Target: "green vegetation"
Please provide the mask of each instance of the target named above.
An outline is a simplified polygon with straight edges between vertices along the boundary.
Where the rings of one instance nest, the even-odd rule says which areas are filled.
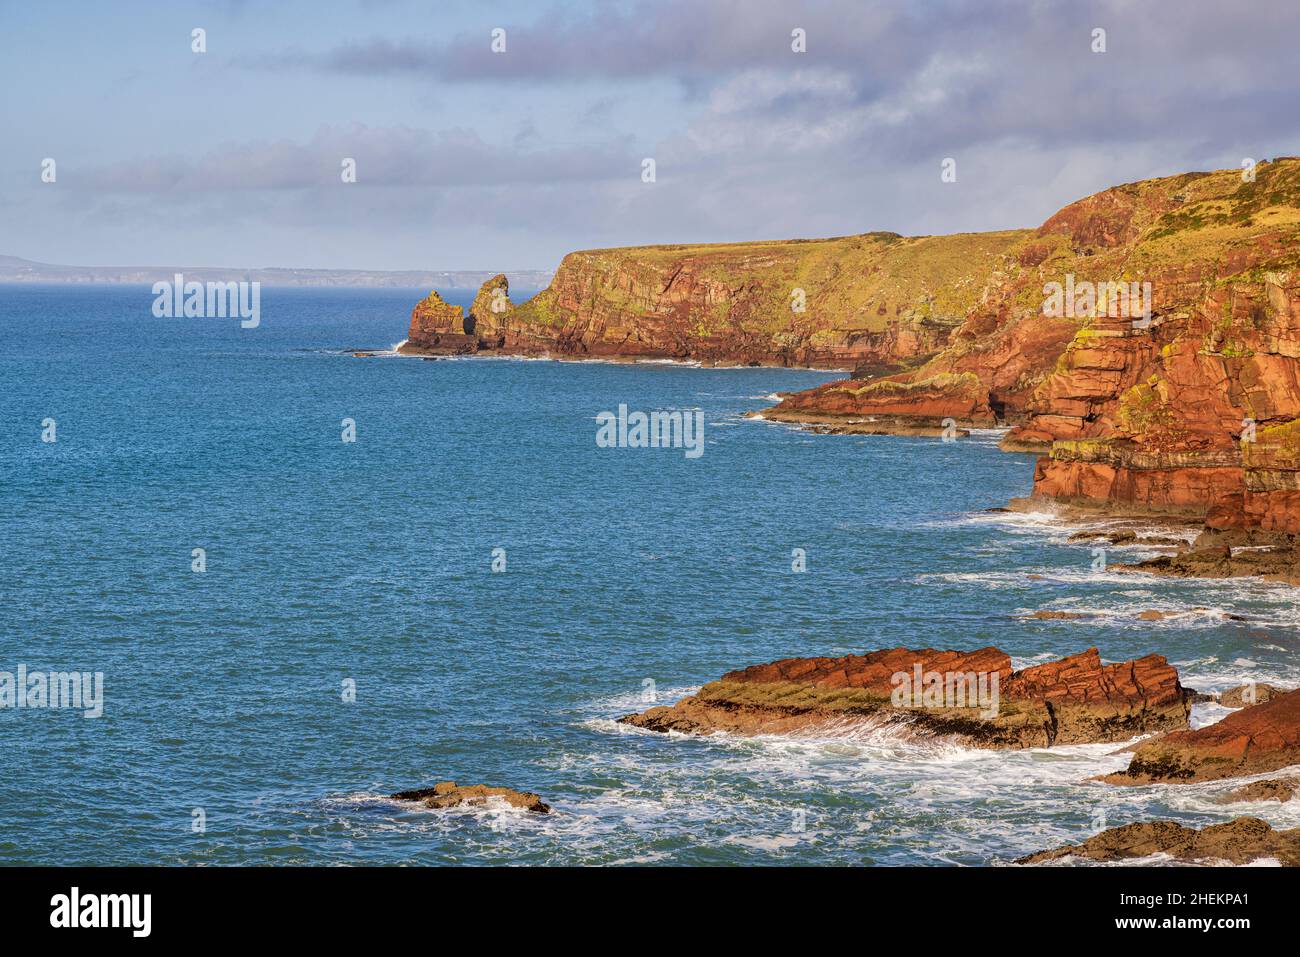
[[[1073,276],[1075,284],[1151,283],[1160,319],[1186,319],[1204,307],[1206,296],[1224,287],[1281,285],[1300,268],[1300,159],[1258,163],[1253,182],[1243,181],[1241,169],[1188,174],[1121,185],[1069,205],[1048,220],[1042,229],[911,237],[880,231],[827,239],[779,240],[717,244],[679,244],[580,251],[567,255],[550,287],[512,311],[511,323],[552,335],[567,326],[602,329],[611,341],[634,335],[651,323],[669,338],[737,340],[741,335],[776,348],[808,346],[831,353],[863,336],[894,328],[915,338],[899,348],[899,363],[948,343],[943,356],[916,370],[917,386],[935,379],[926,372],[952,368],[952,360],[978,352],[994,334],[1042,316],[1045,284]],[[1250,315],[1233,319],[1230,306],[1202,343],[1203,352],[1232,360],[1249,358],[1258,347],[1258,318],[1277,296],[1245,290],[1252,302]],[[1096,336],[1116,333],[1113,325],[1080,317],[1073,347],[1088,347]],[[1128,401],[1132,422],[1144,420],[1146,396]],[[1069,373],[1069,352],[1055,363],[1058,373]]]
[[[1167,427],[1173,418],[1172,413],[1159,390],[1159,381],[1154,377],[1145,383],[1138,383],[1120,396],[1119,419],[1124,430],[1133,434],[1142,434]]]
[[[977,392],[981,391],[982,385],[980,378],[972,372],[952,373],[947,372],[914,381],[902,382],[894,380],[884,380],[867,384],[858,388],[848,388],[841,390],[857,396],[868,395],[901,395],[910,393],[927,391],[949,393],[967,392],[973,390]]]

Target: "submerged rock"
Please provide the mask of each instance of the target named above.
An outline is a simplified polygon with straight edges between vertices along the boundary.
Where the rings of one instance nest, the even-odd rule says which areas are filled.
[[[1143,621],[1160,621],[1176,617],[1180,614],[1177,612],[1158,610],[1148,610],[1138,613],[1137,619]]]
[[[1134,755],[1127,770],[1104,776],[1101,780],[1116,784],[1187,783],[1251,775],[1280,769],[1300,762],[1300,690],[1277,694],[1266,702],[1234,712],[1219,722],[1194,730],[1174,731],[1133,747]]]
[[[1224,804],[1275,800],[1283,803],[1292,799],[1300,787],[1300,778],[1287,778],[1269,779],[1253,782],[1238,788],[1218,798],[1217,803]]]
[[[1272,859],[1288,866],[1300,866],[1300,829],[1276,831],[1267,823],[1256,818],[1242,817],[1226,823],[1208,826],[1199,830],[1171,821],[1133,823],[1105,830],[1078,845],[1068,845],[1020,858],[1015,863],[1036,864],[1072,858],[1104,862],[1141,858],[1163,853],[1185,862],[1227,862],[1240,865],[1263,859]]]
[[[1071,534],[1068,538],[1070,542],[1099,540],[1114,545],[1130,544],[1136,542],[1138,537],[1136,531],[1129,529],[1118,531],[1086,530]]]
[[[1300,545],[1293,534],[1237,530],[1227,531],[1208,530],[1197,537],[1193,543],[1177,554],[1162,556],[1135,563],[1115,566],[1119,571],[1135,571],[1167,577],[1231,578],[1236,577],[1249,577],[1300,585]]]
[[[493,798],[497,798],[514,807],[538,813],[548,813],[551,809],[536,793],[516,791],[510,788],[479,785],[460,786],[453,782],[441,782],[430,788],[399,792],[390,796],[393,800],[417,801],[431,808],[440,809],[461,806],[485,805]]]
[[[1064,744],[1126,741],[1138,735],[1187,727],[1191,702],[1174,669],[1159,655],[1113,664],[1102,664],[1097,649],[1014,672],[1008,655],[991,646],[974,652],[893,649],[836,658],[792,658],[731,672],[671,706],[662,706],[620,718],[620,722],[654,731],[699,734],[841,734],[885,726],[914,737],[941,735],[968,746],[986,748],[1030,748]],[[977,696],[994,688],[996,701]]]
[[[1233,688],[1223,692],[1218,697],[1218,703],[1229,708],[1239,709],[1267,702],[1284,690],[1267,683],[1252,683]]]

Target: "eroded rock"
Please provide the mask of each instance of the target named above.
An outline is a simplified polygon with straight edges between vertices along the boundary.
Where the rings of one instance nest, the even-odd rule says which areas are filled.
[[[409,354],[433,353],[442,354],[472,353],[478,349],[478,341],[476,336],[467,331],[466,320],[461,306],[446,303],[437,292],[433,291],[413,308],[407,341],[398,351]]]
[[[510,788],[479,785],[460,786],[453,781],[437,783],[431,788],[399,792],[390,796],[393,800],[416,801],[430,808],[441,809],[463,806],[486,805],[492,799],[499,799],[511,806],[537,813],[549,813],[551,809],[537,794],[530,792],[521,792]]]
[[[1238,686],[1223,692],[1218,697],[1218,703],[1226,707],[1237,709],[1249,707],[1266,702],[1285,691],[1270,684],[1261,682]]]
[[[1013,672],[1008,654],[991,647],[972,652],[896,649],[836,658],[793,658],[731,672],[678,702],[620,718],[621,722],[655,731],[708,735],[719,732],[742,735],[777,734],[834,735],[888,725],[899,733],[919,737],[941,735],[972,747],[995,748],[1049,747],[1055,744],[1126,741],[1140,734],[1186,727],[1191,705],[1174,669],[1159,655],[1104,665],[1096,648],[1062,659]],[[953,676],[966,676],[967,699],[939,693],[931,700],[903,697],[897,691],[955,683]],[[972,702],[977,687],[989,688],[996,677],[997,697],[994,707],[953,706]]]
[[[1172,821],[1159,821],[1134,823],[1108,829],[1076,845],[1068,845],[1020,858],[1015,863],[1040,864],[1071,858],[1107,862],[1149,857],[1158,854],[1166,854],[1185,862],[1226,862],[1239,865],[1265,859],[1275,860],[1286,866],[1300,866],[1300,829],[1276,831],[1267,823],[1256,818],[1243,817],[1221,824],[1211,825],[1198,830]]]
[[[1276,694],[1269,701],[1236,711],[1218,722],[1195,730],[1178,730],[1141,743],[1133,748],[1134,755],[1127,770],[1105,776],[1101,779],[1113,784],[1186,783],[1265,773],[1300,763],[1300,690]]]
[[[1242,786],[1218,798],[1216,802],[1222,804],[1270,801],[1286,802],[1292,799],[1300,785],[1300,778],[1288,777],[1290,778],[1269,779],[1253,782]]]

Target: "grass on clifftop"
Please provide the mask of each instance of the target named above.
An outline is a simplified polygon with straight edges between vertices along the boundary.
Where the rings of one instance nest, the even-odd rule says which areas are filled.
[[[795,328],[878,331],[901,319],[957,326],[982,295],[985,279],[1008,249],[1029,234],[1026,230],[907,238],[890,233],[873,233],[834,239],[633,247],[578,252],[567,255],[552,286],[520,306],[519,319],[551,327],[564,324],[572,313],[558,304],[556,288],[578,289],[583,307],[592,312],[614,313],[631,320],[664,306],[660,298],[684,270],[710,291],[710,303],[693,309],[691,332],[702,337],[733,332],[733,320],[743,315],[746,331],[776,334]],[[796,289],[803,290],[804,311],[792,309]]]

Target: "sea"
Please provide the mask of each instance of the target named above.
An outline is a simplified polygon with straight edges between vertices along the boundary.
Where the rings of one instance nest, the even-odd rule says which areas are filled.
[[[672,702],[734,668],[787,657],[860,653],[890,647],[1006,650],[1019,668],[1096,646],[1108,662],[1159,652],[1177,665],[1185,685],[1209,692],[1251,680],[1300,685],[1300,608],[1292,588],[1239,581],[1168,580],[1114,571],[1113,564],[1150,554],[1129,546],[1099,557],[1047,511],[990,512],[1032,489],[1033,456],[1000,452],[994,430],[957,438],[819,435],[747,415],[843,373],[787,369],[479,358],[430,360],[393,355],[423,290],[263,288],[258,326],[221,318],[155,318],[146,285],[0,285],[0,674],[78,672],[102,677],[98,716],[74,707],[0,707],[0,864],[325,865],[1008,865],[1016,858],[1134,820],[1171,818],[1200,826],[1249,812],[1283,828],[1300,825],[1300,802],[1221,807],[1214,798],[1236,783],[1118,788],[1091,780],[1128,763],[1115,744],[994,753],[910,740],[880,729],[828,738],[701,738],[641,731],[616,722],[621,715]],[[619,409],[703,414],[704,451],[598,445],[598,417]],[[545,816],[499,806],[436,812],[387,795],[448,780],[536,791],[554,810]],[[1088,612],[1086,620],[1025,620],[1035,610]],[[1216,721],[1226,710],[1201,703],[1194,722]],[[1159,622],[1138,619],[1146,609],[1177,613]],[[472,292],[446,290],[447,300],[467,305]]]

